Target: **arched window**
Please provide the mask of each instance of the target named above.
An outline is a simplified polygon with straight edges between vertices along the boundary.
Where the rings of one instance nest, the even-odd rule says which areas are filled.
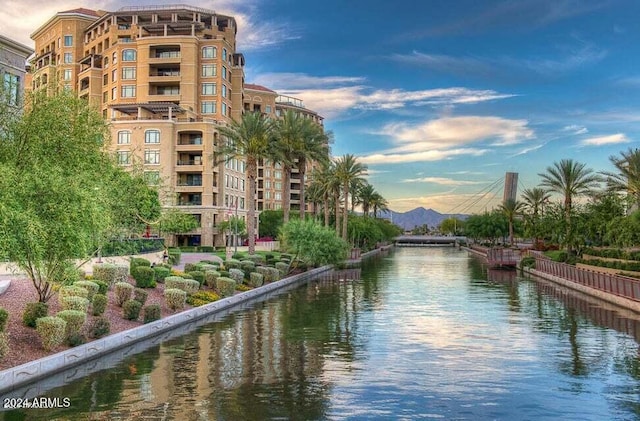
[[[217,56],[217,48],[212,46],[207,46],[202,48],[202,58],[208,58],[206,59],[216,58]]]

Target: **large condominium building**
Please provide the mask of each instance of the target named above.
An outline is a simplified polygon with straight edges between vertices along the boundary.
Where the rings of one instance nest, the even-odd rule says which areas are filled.
[[[283,97],[264,87],[244,84],[244,56],[236,51],[237,26],[234,18],[196,7],[179,5],[127,7],[111,12],[76,9],[58,13],[32,34],[36,50],[30,84],[32,89],[71,89],[96,106],[110,123],[113,150],[120,165],[142,170],[149,181],[160,185],[163,204],[193,214],[200,223],[198,230],[175,237],[179,245],[223,245],[226,235],[218,230],[218,224],[233,214],[246,218],[248,187],[244,159],[222,162],[214,151],[221,140],[219,128],[240,117],[244,111],[259,111],[276,118],[285,107],[293,107],[321,124],[322,119],[296,99]],[[277,170],[268,165],[261,168],[274,170],[264,180],[273,182],[273,188],[258,192],[258,210],[277,208],[281,202],[276,186]],[[292,191],[292,199],[299,200],[299,177]],[[264,201],[264,194],[268,191],[271,199]]]
[[[58,13],[31,35],[37,49],[33,63],[32,88],[73,89],[100,109],[110,124],[113,149],[120,165],[141,169],[150,182],[161,184],[163,204],[193,214],[200,222],[200,229],[177,237],[180,244],[201,245],[223,244],[225,239],[216,226],[232,212],[246,217],[245,163],[242,159],[220,164],[213,150],[220,140],[218,128],[241,115],[244,56],[236,52],[236,23],[233,17],[221,15],[206,9],[181,5],[128,7],[112,12],[100,12],[84,9],[77,9]]]
[[[22,95],[24,87],[26,70],[26,62],[28,57],[34,53],[32,49],[7,37],[0,35],[0,79],[4,92],[8,97],[9,102],[13,104],[17,104]]]

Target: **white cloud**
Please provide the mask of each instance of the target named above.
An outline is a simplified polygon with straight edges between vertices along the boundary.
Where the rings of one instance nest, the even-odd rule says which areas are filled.
[[[500,204],[502,200],[501,194],[496,194],[486,197],[479,201],[474,199],[478,199],[478,194],[467,193],[465,194],[456,194],[449,192],[441,194],[436,194],[421,196],[397,198],[388,199],[389,207],[394,210],[401,212],[410,210],[420,206],[427,208],[431,208],[441,213],[479,213],[485,210],[494,208]]]
[[[480,181],[455,180],[450,178],[436,177],[420,177],[422,178],[405,179],[401,182],[410,183],[428,183],[449,186],[460,186],[469,185],[486,184],[482,181]]]
[[[562,128],[563,132],[569,132],[574,135],[579,135],[588,133],[588,129],[586,127],[578,125],[569,125]]]
[[[481,156],[490,151],[485,149],[463,148],[459,149],[441,150],[431,150],[419,152],[405,153],[376,153],[359,157],[359,161],[365,164],[392,164],[414,162],[424,162],[445,160],[458,156]]]
[[[628,143],[630,140],[626,136],[626,135],[622,133],[615,134],[606,136],[594,137],[582,140],[581,144],[587,146],[596,146],[613,144]]]

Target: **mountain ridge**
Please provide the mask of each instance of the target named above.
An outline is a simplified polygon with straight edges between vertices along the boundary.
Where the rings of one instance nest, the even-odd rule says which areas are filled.
[[[379,211],[377,215],[381,218],[389,219],[393,223],[408,231],[420,226],[426,225],[432,228],[437,227],[443,220],[451,217],[455,217],[461,220],[467,219],[470,216],[466,214],[442,214],[430,208],[428,209],[421,206],[405,212],[397,212],[392,210],[386,211]]]

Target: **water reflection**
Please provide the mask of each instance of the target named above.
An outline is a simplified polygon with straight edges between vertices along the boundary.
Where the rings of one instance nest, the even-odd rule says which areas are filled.
[[[420,419],[424,418],[467,419],[639,419],[640,365],[638,358],[639,319],[612,307],[543,282],[521,278],[514,272],[491,272],[477,260],[453,249],[405,249],[356,269],[333,273],[240,313],[234,313],[191,334],[170,341],[129,358],[109,371],[99,372],[47,393],[47,397],[72,397],[72,410],[11,411],[0,414],[0,419],[13,420],[95,419],[236,420],[293,419]]]

